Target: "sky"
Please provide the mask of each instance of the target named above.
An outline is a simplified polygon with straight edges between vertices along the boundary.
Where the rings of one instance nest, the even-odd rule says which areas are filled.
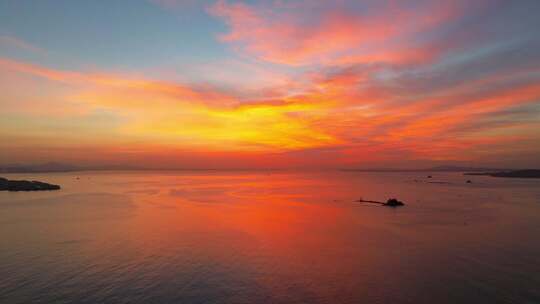
[[[490,166],[523,168],[540,166],[540,0],[500,0],[329,1],[135,0],[93,1],[59,0],[0,0],[0,165],[57,162],[88,166],[104,165],[173,168],[412,168],[442,165]]]

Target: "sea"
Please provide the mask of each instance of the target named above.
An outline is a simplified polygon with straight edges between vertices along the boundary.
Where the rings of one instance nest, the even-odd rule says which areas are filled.
[[[502,178],[435,172],[269,171],[202,171],[116,171],[49,173],[3,174],[5,178],[37,180],[61,185],[62,190],[37,192],[0,192],[0,303],[248,303],[430,303],[540,303],[540,179]],[[358,202],[358,199],[384,201],[395,197],[406,205],[393,208],[375,204]]]

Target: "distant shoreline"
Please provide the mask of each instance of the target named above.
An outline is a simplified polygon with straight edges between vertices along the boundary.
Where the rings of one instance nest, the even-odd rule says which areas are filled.
[[[485,173],[505,171],[513,171],[513,169],[482,168],[458,167],[435,167],[433,168],[411,169],[405,169],[383,168],[361,169],[340,169],[341,171],[360,172],[480,172]]]
[[[489,176],[493,177],[516,178],[540,178],[540,169],[528,169],[526,170],[512,170],[508,171],[490,172],[470,172],[463,174],[466,175],[472,175]]]
[[[174,172],[189,171],[194,172],[217,171],[242,172],[254,171],[261,172],[280,172],[303,171],[325,171],[356,172],[375,172],[386,173],[398,172],[408,173],[421,172],[425,173],[434,172],[450,172],[463,173],[466,175],[482,175],[500,177],[538,177],[540,170],[532,169],[485,168],[446,166],[427,168],[412,169],[384,168],[284,168],[153,168],[121,166],[110,166],[82,167],[56,163],[50,163],[39,165],[11,165],[0,167],[0,174],[22,174],[47,173],[93,172],[117,171],[134,172],[138,171],[143,172],[157,171],[158,172]],[[512,174],[511,172],[518,172]]]

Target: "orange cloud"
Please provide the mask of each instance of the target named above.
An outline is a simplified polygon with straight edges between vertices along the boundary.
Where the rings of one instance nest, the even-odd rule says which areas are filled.
[[[322,2],[274,2],[256,5],[219,1],[208,10],[214,15],[224,19],[230,30],[218,39],[236,49],[238,56],[215,64],[210,61],[193,69],[197,77],[189,83],[158,80],[146,76],[100,71],[62,70],[0,57],[0,80],[0,88],[6,92],[0,99],[4,108],[0,122],[0,135],[11,143],[3,145],[0,154],[22,156],[31,151],[52,158],[70,157],[74,160],[92,159],[112,163],[194,167],[349,167],[358,165],[373,166],[399,164],[407,166],[415,162],[473,161],[487,159],[516,159],[524,155],[534,155],[540,151],[540,138],[537,131],[540,94],[540,73],[533,52],[523,52],[524,59],[506,56],[522,50],[523,44],[505,43],[475,43],[483,38],[481,30],[465,33],[453,23],[475,7],[465,7],[462,1],[425,2],[423,6],[409,7],[407,1],[394,2],[366,1],[370,5],[349,11],[341,2],[332,5]],[[157,1],[164,5],[172,5],[175,1]],[[460,33],[450,35],[448,25]]]
[[[279,102],[275,103],[243,102],[232,96],[208,87],[196,88],[178,84],[101,73],[97,74],[57,70],[6,59],[0,59],[0,67],[21,73],[37,76],[49,81],[65,83],[71,87],[67,96],[62,99],[75,101],[93,109],[105,109],[122,118],[122,124],[115,127],[111,133],[143,142],[159,142],[170,145],[210,150],[287,150],[316,147],[337,143],[336,139],[313,126],[311,122],[314,110],[324,107],[324,104],[308,104],[297,102]]]

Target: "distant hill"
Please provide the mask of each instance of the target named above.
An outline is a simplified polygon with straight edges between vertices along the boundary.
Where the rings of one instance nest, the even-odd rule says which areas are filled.
[[[0,166],[0,173],[28,173],[51,172],[64,172],[79,171],[83,169],[83,168],[67,164],[52,162],[49,163],[32,165],[21,165],[17,164],[2,166]]]
[[[384,168],[378,168],[356,169],[341,169],[344,171],[371,172],[493,172],[504,171],[508,169],[485,168],[477,167],[471,167],[449,166],[438,166],[430,168],[408,169]]]
[[[136,166],[116,165],[83,166],[77,166],[63,163],[53,162],[48,163],[29,165],[23,165],[17,164],[0,166],[0,173],[36,173],[59,172],[91,171],[112,171],[119,170],[117,171],[128,170],[161,170],[157,169]]]
[[[450,172],[488,172],[503,171],[507,169],[493,168],[472,167],[447,166],[437,166],[439,167],[434,167],[430,169],[427,169],[427,171],[431,171]]]
[[[0,166],[0,173],[35,173],[58,172],[91,171],[112,171],[116,170],[120,171],[125,170],[214,170],[216,169],[204,169],[166,168],[168,169],[159,168],[143,167],[120,165],[83,166],[78,166],[56,162],[48,162],[50,163],[27,165],[16,164]],[[383,168],[375,168],[341,169],[342,171],[365,172],[467,172],[474,173],[478,172],[487,175],[498,172],[504,172],[513,171],[510,169],[487,168],[477,167],[443,166],[436,166],[438,167],[413,169]]]
[[[540,178],[540,169],[528,169],[526,170],[514,170],[510,171],[490,172],[465,173],[465,175],[483,175],[495,177],[517,178]]]

